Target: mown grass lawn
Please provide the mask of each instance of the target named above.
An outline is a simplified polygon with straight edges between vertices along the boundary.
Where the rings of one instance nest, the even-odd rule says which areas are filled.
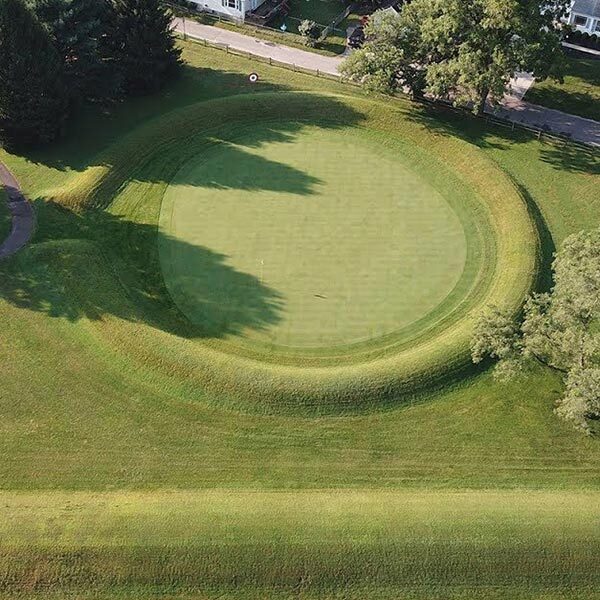
[[[559,378],[538,370],[515,382],[499,383],[487,371],[425,399],[347,416],[317,417],[255,414],[222,406],[218,398],[190,384],[194,372],[182,359],[175,335],[138,321],[132,305],[156,306],[157,298],[123,291],[121,283],[156,278],[156,215],[141,215],[149,225],[137,236],[123,235],[129,224],[102,210],[84,212],[53,204],[56,191],[92,165],[104,169],[101,152],[121,137],[171,110],[200,101],[257,91],[306,90],[358,94],[354,88],[262,65],[188,43],[184,52],[189,64],[182,79],[157,96],[82,115],[66,141],[29,157],[0,153],[37,206],[38,230],[32,247],[3,267],[0,282],[0,483],[0,596],[26,598],[354,598],[554,600],[598,598],[599,440],[581,436],[555,417],[551,409],[562,390]],[[571,233],[600,224],[600,157],[568,146],[546,145],[524,134],[489,128],[471,117],[431,112],[401,101],[405,118],[436,135],[461,137],[496,162],[524,192],[541,227],[546,269],[554,247]],[[123,251],[125,238],[132,254],[146,256],[137,273],[110,248],[114,239]],[[256,87],[247,82],[247,74],[257,69],[262,79]],[[153,363],[146,362],[148,340],[153,340]],[[135,207],[135,194],[129,194],[129,211]]]
[[[60,597],[60,586],[84,598],[91,579],[100,590],[110,588],[116,599],[135,594],[145,597],[186,597],[186,590],[200,588],[195,598],[212,598],[218,592],[229,598],[416,598],[428,600],[436,598],[598,598],[597,550],[600,536],[588,527],[598,516],[595,494],[563,492],[486,492],[358,491],[339,493],[332,491],[252,492],[144,492],[0,494],[0,533],[4,544],[0,573],[4,581],[28,579],[35,559],[37,586],[45,585],[52,597]],[[157,573],[169,573],[162,581],[169,593],[151,588]],[[63,568],[70,563],[77,564],[77,570]],[[106,569],[106,565],[119,564],[119,569]],[[37,560],[30,550],[37,548]]]
[[[600,60],[575,58],[567,58],[567,68],[563,84],[550,80],[535,83],[526,95],[526,100],[541,105],[595,120],[600,121]]]

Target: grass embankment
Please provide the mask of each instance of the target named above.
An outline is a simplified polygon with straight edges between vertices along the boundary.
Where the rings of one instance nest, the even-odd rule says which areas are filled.
[[[64,143],[30,157],[1,154],[36,204],[39,219],[35,245],[8,264],[16,278],[1,277],[0,412],[0,480],[7,493],[1,500],[7,516],[0,541],[7,578],[0,579],[0,596],[28,598],[304,598],[565,600],[598,598],[597,537],[600,447],[596,439],[583,438],[552,414],[553,401],[561,394],[561,382],[548,372],[535,372],[514,383],[498,383],[486,373],[418,404],[349,417],[295,418],[283,415],[262,416],[224,409],[217,398],[185,382],[191,366],[183,362],[166,377],[139,360],[144,341],[134,326],[143,306],[145,314],[162,298],[148,291],[158,279],[155,223],[159,213],[145,214],[145,228],[101,211],[77,213],[48,202],[55,190],[76,179],[91,165],[102,166],[101,153],[124,135],[171,110],[203,100],[239,94],[292,89],[358,93],[339,84],[260,65],[261,83],[254,87],[246,82],[256,63],[188,44],[184,53],[191,65],[180,81],[156,97],[128,102],[104,115],[91,111],[77,123],[77,132]],[[570,233],[600,224],[599,157],[579,149],[543,144],[524,134],[487,128],[472,118],[434,113],[400,102],[407,119],[437,135],[461,138],[494,161],[521,187],[543,226],[545,267],[554,246]],[[495,491],[476,507],[475,500],[450,503],[440,489],[511,488],[503,501]],[[112,240],[129,239],[132,252],[148,257],[134,271],[118,258],[120,246],[107,253]],[[341,504],[307,502],[303,488],[336,488]],[[230,578],[234,562],[263,568],[246,588]],[[246,490],[299,490],[273,509],[264,495],[236,492]],[[215,558],[213,588],[193,581],[209,553]],[[174,333],[157,330],[154,342],[175,358]],[[210,552],[191,534],[203,535],[208,521],[218,536]],[[198,489],[229,488],[228,500],[209,501]],[[132,334],[126,353],[114,348],[125,332]],[[329,585],[300,578],[300,571],[329,580]],[[33,528],[36,532],[26,550],[16,548]],[[132,490],[112,497],[89,491]],[[180,488],[179,501],[159,490]],[[161,548],[144,543],[154,530]],[[364,501],[347,489],[367,489]],[[123,278],[129,292],[125,296],[116,276]],[[401,538],[418,539],[408,550]],[[406,488],[413,488],[416,500],[408,501]],[[479,580],[469,579],[467,560]],[[361,588],[365,573],[377,575]],[[80,497],[58,490],[83,490]],[[150,282],[135,290],[140,278]],[[398,495],[383,497],[381,488]],[[387,545],[388,530],[395,546]],[[276,579],[280,587],[266,589]]]
[[[263,492],[211,492],[0,494],[0,538],[2,542],[0,577],[9,591],[21,592],[31,583],[49,593],[69,590],[77,597],[91,597],[90,582],[101,589],[111,589],[115,598],[137,591],[144,597],[158,592],[199,589],[198,598],[209,597],[217,590],[229,597],[276,597],[333,597],[342,589],[344,597],[446,598],[455,596],[481,598],[502,597],[498,590],[518,590],[511,598],[541,598],[540,590],[575,590],[575,594],[595,594],[600,580],[597,564],[600,530],[588,527],[600,517],[596,495],[564,492],[389,492],[385,491],[264,493]],[[118,570],[105,566],[119,564]]]
[[[526,95],[526,100],[544,106],[598,121],[600,121],[600,60],[575,58],[569,58],[563,84],[550,80],[535,83]]]
[[[245,96],[203,105],[198,104],[164,117],[110,147],[95,165],[50,194],[54,202],[71,209],[81,207],[111,208],[97,215],[91,232],[110,263],[119,265],[118,276],[134,302],[117,298],[122,288],[108,277],[95,277],[108,285],[106,290],[97,289],[90,303],[80,280],[64,279],[65,267],[58,265],[56,285],[82,300],[81,312],[98,311],[128,318],[109,329],[108,318],[96,321],[97,336],[124,355],[135,356],[142,366],[152,364],[155,383],[178,372],[182,384],[195,390],[191,398],[208,390],[218,404],[264,412],[319,414],[350,412],[405,400],[461,376],[470,367],[469,346],[474,322],[483,308],[491,303],[515,314],[532,285],[536,264],[537,240],[525,203],[510,180],[472,146],[449,136],[436,138],[407,119],[402,109],[338,96],[287,94],[256,94],[251,101]],[[159,230],[158,246],[166,258],[167,269],[148,259],[149,244],[155,245],[154,229],[165,189],[179,169],[191,157],[220,148],[234,153],[232,142],[247,128],[247,115],[255,111],[248,147],[260,147],[275,139],[292,146],[307,124],[334,130],[359,124],[363,128],[405,140],[394,148],[455,209],[471,239],[478,240],[466,262],[465,274],[444,302],[403,329],[353,346],[327,345],[307,354],[292,349],[281,355],[270,343],[251,344],[246,334],[240,350],[229,334],[267,328],[278,310],[285,312],[287,297],[261,283],[262,273],[243,276],[246,303],[234,306],[201,293],[189,281],[195,274],[177,272],[177,256],[208,264],[213,275],[208,290],[240,280],[240,272],[222,261],[223,252],[176,234],[170,225]],[[286,191],[295,185],[290,173],[303,173],[285,163],[285,150],[280,150],[278,160],[256,162],[250,179],[266,204],[274,180],[267,177],[274,165],[286,174]],[[168,318],[177,315],[162,280],[163,271],[176,301],[193,291],[210,327],[193,326],[185,319]],[[243,181],[228,169],[226,180],[214,168],[204,182],[195,182],[195,187],[244,189]],[[8,285],[21,286],[18,274],[9,276]],[[337,161],[337,152],[328,158],[325,149],[320,162]],[[324,211],[319,218],[339,227]],[[306,209],[298,208],[292,214],[306,217]],[[351,294],[351,281],[339,282]],[[282,229],[295,229],[290,219]],[[301,285],[302,278],[293,278],[293,286]],[[150,273],[139,278],[138,269]],[[246,205],[250,199],[245,195],[240,200]],[[55,247],[49,257],[58,258]]]
[[[165,237],[161,239],[161,263],[167,286],[178,305],[191,320],[213,336],[241,337],[241,341],[266,345],[270,353],[336,347],[364,342],[405,328],[428,316],[453,290],[461,278],[467,261],[467,240],[460,220],[443,195],[424,173],[435,160],[425,151],[415,167],[402,157],[408,153],[400,138],[378,135],[350,126],[303,126],[285,139],[272,139],[273,124],[258,124],[241,131],[237,127],[222,134],[233,143],[205,149],[181,167],[162,198],[161,215]],[[470,232],[469,281],[478,274],[482,252],[476,231]],[[465,188],[456,180],[458,205],[468,213]],[[453,177],[442,165],[439,180]],[[223,255],[230,269],[221,269]],[[210,248],[211,252],[198,252],[197,247]],[[463,285],[467,291],[472,284],[471,280]],[[479,224],[470,219],[471,230]],[[468,206],[478,206],[476,197]],[[277,129],[288,128],[280,122]],[[206,310],[209,303],[217,309]]]

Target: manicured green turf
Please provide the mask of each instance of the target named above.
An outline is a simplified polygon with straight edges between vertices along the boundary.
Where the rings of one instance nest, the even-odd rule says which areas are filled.
[[[77,136],[29,158],[0,152],[37,206],[38,228],[34,245],[0,268],[0,378],[0,473],[4,534],[12,524],[10,545],[0,534],[1,565],[11,577],[0,577],[0,598],[264,598],[549,600],[598,599],[596,514],[600,477],[599,439],[582,437],[554,416],[551,409],[562,391],[559,378],[539,370],[513,383],[498,383],[486,372],[417,402],[345,416],[302,417],[231,410],[222,396],[209,393],[198,384],[198,366],[187,350],[189,333],[165,299],[155,241],[160,197],[171,179],[128,181],[111,210],[82,211],[81,190],[89,190],[108,173],[124,176],[110,159],[116,141],[176,109],[214,98],[246,94],[258,115],[263,105],[255,92],[297,90],[359,94],[352,88],[262,65],[198,46],[186,45],[187,68],[184,77],[162,94],[113,107],[107,114],[91,110],[76,123]],[[410,122],[456,169],[481,155],[495,163],[520,187],[541,227],[546,269],[553,247],[572,232],[600,224],[599,157],[579,149],[541,143],[525,134],[487,127],[469,116],[445,115],[399,101],[389,113],[395,123]],[[306,501],[308,490],[333,489],[340,503]],[[478,489],[464,502],[448,503],[451,489]],[[193,534],[205,531],[210,517],[214,545],[207,549]],[[209,558],[218,582],[197,581]],[[248,578],[250,562],[256,577],[243,585],[233,579],[232,570]],[[247,73],[258,68],[262,79],[256,87],[247,83]],[[33,529],[35,545],[15,547]],[[154,172],[178,171],[163,160]],[[481,173],[481,187],[489,185],[489,172]],[[144,543],[160,538],[160,547]]]
[[[425,492],[421,491],[289,492],[211,492],[0,494],[1,581],[15,592],[26,590],[32,580],[47,591],[87,590],[91,580],[96,587],[138,588],[170,585],[174,589],[231,589],[258,586],[256,597],[270,597],[268,586],[300,592],[342,590],[349,594],[360,590],[368,598],[380,588],[391,587],[424,588],[425,597],[447,597],[444,588],[468,587],[476,593],[494,587],[568,587],[577,593],[592,592],[600,582],[597,564],[600,530],[588,526],[600,519],[600,507],[594,494],[563,492]],[[106,565],[119,562],[119,570],[106,570]],[[70,563],[77,564],[77,571],[64,567]]]
[[[401,161],[402,144],[381,151],[381,139],[371,139],[355,129],[334,130],[311,127],[290,138],[256,145],[253,140],[266,138],[266,132],[256,127],[245,133],[230,132],[235,142],[197,155],[178,172],[162,200],[165,238],[161,247],[163,273],[174,301],[191,320],[214,335],[240,335],[283,346],[332,346],[363,341],[393,332],[423,318],[447,298],[462,276],[467,255],[465,234],[458,216],[430,182]],[[471,259],[482,251],[474,247]]]
[[[157,119],[107,149],[97,162],[63,187],[52,190],[53,201],[64,207],[105,209],[95,214],[94,232],[99,245],[120,264],[119,277],[127,293],[136,299],[128,311],[130,319],[153,326],[139,332],[148,342],[139,349],[146,355],[141,362],[162,364],[156,372],[171,373],[183,363],[193,370],[185,382],[210,393],[220,405],[269,412],[312,414],[352,412],[409,399],[464,376],[464,371],[472,368],[469,349],[474,324],[482,309],[490,303],[515,314],[535,281],[538,240],[523,197],[507,176],[473,147],[450,136],[436,138],[407,119],[397,108],[340,96],[267,93],[250,98],[243,96],[188,107]],[[251,139],[258,146],[280,136],[293,140],[308,124],[305,115],[314,115],[312,123],[330,130],[355,123],[381,137],[401,136],[405,149],[402,156],[434,183],[461,218],[464,229],[480,241],[467,247],[471,256],[455,289],[427,317],[427,327],[422,326],[420,320],[392,334],[350,346],[326,347],[320,353],[273,353],[270,346],[234,348],[218,329],[202,328],[181,317],[165,288],[159,261],[149,263],[148,241],[163,249],[183,246],[182,240],[165,242],[165,227],[154,233],[163,195],[182,164],[219,146],[231,144],[230,133],[248,127],[248,114],[254,113],[253,122],[264,122],[269,126],[258,129],[266,138]],[[229,329],[252,325],[258,318],[254,307],[258,301],[271,302],[276,291],[262,289],[256,276],[253,294],[244,312],[237,311]],[[228,266],[214,258],[207,289],[217,288]],[[177,358],[168,345],[155,339],[159,329],[179,335]],[[123,326],[112,334],[112,343],[129,345],[131,336]],[[199,256],[218,255],[209,248],[194,246],[189,251]],[[222,301],[203,305],[218,317]],[[84,288],[70,292],[83,299],[88,296]],[[151,277],[139,278],[135,269],[146,269]],[[79,285],[76,281],[65,284],[74,289]],[[54,271],[61,279],[64,268]],[[99,289],[94,302],[103,296]]]
[[[526,100],[545,106],[591,119],[600,121],[600,60],[569,58],[567,62],[567,70],[562,84],[551,80],[535,83],[526,95]]]

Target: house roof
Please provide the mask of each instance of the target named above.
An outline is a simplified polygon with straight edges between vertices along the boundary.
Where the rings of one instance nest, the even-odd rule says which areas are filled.
[[[574,0],[572,12],[577,14],[600,18],[600,0]]]

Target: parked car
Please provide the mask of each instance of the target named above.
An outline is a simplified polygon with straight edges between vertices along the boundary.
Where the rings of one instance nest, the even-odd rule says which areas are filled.
[[[359,25],[354,28],[347,38],[347,45],[349,48],[356,49],[360,48],[363,44],[365,40],[365,34],[363,25]]]

